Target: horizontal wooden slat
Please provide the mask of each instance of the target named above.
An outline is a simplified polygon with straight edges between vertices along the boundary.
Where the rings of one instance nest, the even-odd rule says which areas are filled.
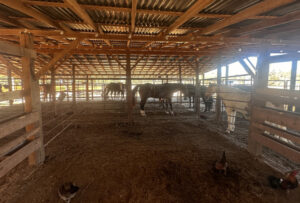
[[[0,147],[0,157],[1,157],[7,153],[8,152],[15,148],[17,146],[21,144],[28,138],[36,134],[40,131],[40,127],[39,127],[35,129],[34,130],[24,134],[25,135],[22,135],[15,139],[9,142],[3,146]]]
[[[13,154],[5,159],[1,162],[0,163],[0,177],[4,176],[9,171],[16,166],[32,153],[40,148],[42,144],[40,138],[37,138]]]
[[[17,90],[19,91],[6,92],[0,93],[0,101],[4,101],[9,100],[22,98],[24,95],[24,91],[22,90]]]
[[[300,133],[300,116],[296,114],[288,112],[277,111],[275,110],[264,108],[257,107],[253,107],[252,113],[251,117],[252,116],[253,121],[260,123],[264,123],[264,121],[269,121],[276,124],[283,126],[285,126],[289,129],[291,129],[295,131],[299,131]]]
[[[4,123],[0,124],[0,138],[2,138],[22,128],[39,120],[40,118],[40,116],[38,112],[34,112],[20,117],[9,121]]]
[[[257,93],[266,95],[275,96],[281,97],[288,98],[300,101],[300,91],[292,90],[277,89],[271,88],[263,88],[261,89],[257,89],[256,92]]]
[[[36,52],[33,50],[28,49],[21,47],[18,45],[11,43],[3,41],[0,41],[0,54],[10,55],[15,56],[21,57],[26,55],[27,56],[31,56],[31,58],[36,58]]]
[[[277,129],[274,127],[272,127],[267,125],[259,124],[261,123],[252,122],[251,126],[255,128],[259,131],[257,132],[264,133],[262,132],[267,131],[271,133],[287,139],[292,141],[293,142],[300,144],[300,136],[294,135],[291,133],[287,131],[283,130]]]
[[[282,144],[265,136],[261,134],[252,132],[251,135],[251,137],[257,141],[259,143],[267,147],[280,154],[284,156],[290,160],[296,163],[300,163],[300,152]]]

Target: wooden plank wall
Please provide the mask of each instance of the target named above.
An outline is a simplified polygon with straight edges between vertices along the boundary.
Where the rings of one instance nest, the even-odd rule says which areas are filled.
[[[289,105],[299,106],[300,92],[298,91],[264,88],[262,89],[257,89],[254,93],[252,99],[255,106],[252,107],[251,114],[251,118],[250,133],[249,137],[258,143],[282,155],[295,163],[300,164],[300,112],[287,111],[285,107]]]

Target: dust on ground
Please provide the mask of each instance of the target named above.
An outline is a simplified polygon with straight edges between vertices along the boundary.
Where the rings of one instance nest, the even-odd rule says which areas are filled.
[[[25,161],[0,180],[0,202],[7,202],[37,203],[44,202],[62,202],[57,195],[58,188],[63,182],[72,181],[81,188],[72,201],[73,202],[211,202],[299,202],[300,198],[299,188],[288,195],[283,191],[271,189],[268,185],[267,175],[280,175],[263,163],[254,159],[246,150],[235,145],[217,133],[211,130],[205,122],[197,119],[194,113],[187,111],[177,111],[176,115],[172,117],[159,110],[151,111],[151,107],[147,107],[148,114],[146,118],[140,117],[136,111],[134,123],[129,126],[123,107],[104,111],[100,105],[95,103],[88,105],[80,105],[81,113],[73,116],[73,124],[62,134],[55,139],[46,149],[46,160],[43,165],[36,167],[29,167]],[[227,177],[220,175],[213,174],[211,170],[213,162],[221,157],[223,150],[226,151],[229,167],[229,173]]]

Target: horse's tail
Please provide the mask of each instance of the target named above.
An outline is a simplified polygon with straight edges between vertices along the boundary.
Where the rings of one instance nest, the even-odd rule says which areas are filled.
[[[133,107],[136,103],[135,95],[138,90],[139,90],[140,86],[141,85],[136,85],[132,91],[132,101]]]

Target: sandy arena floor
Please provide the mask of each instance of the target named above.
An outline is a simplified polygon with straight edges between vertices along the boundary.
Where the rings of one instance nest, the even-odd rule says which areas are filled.
[[[240,148],[215,132],[211,131],[203,121],[196,119],[195,114],[186,111],[177,114],[173,117],[166,115],[161,110],[151,111],[146,118],[140,117],[136,112],[134,126],[128,126],[123,108],[116,108],[104,111],[102,106],[95,103],[88,105],[80,105],[81,115],[75,115],[71,126],[45,148],[47,157],[44,165],[37,167],[28,167],[26,161],[22,163],[6,176],[0,180],[0,202],[32,203],[49,202],[62,202],[57,195],[58,186],[67,181],[72,181],[81,188],[72,203],[81,202],[178,202],[257,202],[279,202],[300,202],[300,189],[293,191],[288,195],[283,191],[277,191],[270,188],[267,181],[267,175],[280,175],[263,163],[252,158],[245,149]],[[230,169],[229,176],[225,177],[211,173],[212,163],[219,158],[225,149]]]

